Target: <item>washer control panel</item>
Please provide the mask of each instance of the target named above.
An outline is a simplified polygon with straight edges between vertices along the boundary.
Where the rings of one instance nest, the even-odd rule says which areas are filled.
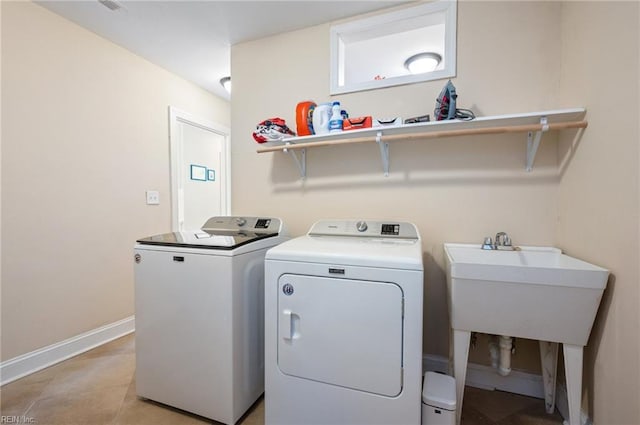
[[[323,220],[314,224],[308,233],[311,236],[350,236],[407,239],[419,239],[419,234],[417,229],[414,224],[406,222],[388,221],[356,220]]]
[[[262,217],[246,217],[224,216],[215,216],[217,217],[212,217],[203,225],[202,230],[215,232],[216,231],[248,231],[272,233],[278,233],[282,231],[282,223],[278,218]]]
[[[399,235],[400,229],[400,225],[398,224],[382,224],[381,229],[381,234],[384,235]]]

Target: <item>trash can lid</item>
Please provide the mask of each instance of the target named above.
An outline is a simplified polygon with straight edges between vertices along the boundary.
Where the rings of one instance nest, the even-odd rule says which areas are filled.
[[[422,398],[423,403],[438,408],[448,410],[456,410],[456,396],[455,379],[451,376],[434,372],[427,372],[425,375]]]

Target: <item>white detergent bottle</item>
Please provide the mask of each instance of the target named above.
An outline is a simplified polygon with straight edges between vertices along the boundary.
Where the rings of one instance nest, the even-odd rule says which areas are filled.
[[[329,132],[329,122],[331,115],[331,105],[328,103],[323,103],[317,105],[314,110],[312,116],[312,123],[314,131],[314,134],[325,134]]]
[[[334,132],[339,132],[343,131],[343,118],[341,112],[340,103],[336,100],[332,105],[332,113],[331,117],[329,121],[329,131],[333,133]]]

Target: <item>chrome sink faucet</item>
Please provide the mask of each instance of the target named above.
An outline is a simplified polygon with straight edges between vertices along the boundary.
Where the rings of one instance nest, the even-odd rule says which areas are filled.
[[[495,245],[496,249],[513,249],[511,240],[507,233],[505,232],[500,232],[496,234],[495,239]]]
[[[495,243],[493,243],[491,237],[487,236],[485,238],[481,248],[485,250],[514,250],[511,239],[506,232],[498,232],[495,236]]]

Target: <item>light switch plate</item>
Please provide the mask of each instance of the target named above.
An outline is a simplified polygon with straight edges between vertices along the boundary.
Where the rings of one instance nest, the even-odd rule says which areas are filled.
[[[160,201],[159,200],[159,191],[155,191],[149,190],[150,191],[146,191],[146,201],[147,205],[159,205]]]

